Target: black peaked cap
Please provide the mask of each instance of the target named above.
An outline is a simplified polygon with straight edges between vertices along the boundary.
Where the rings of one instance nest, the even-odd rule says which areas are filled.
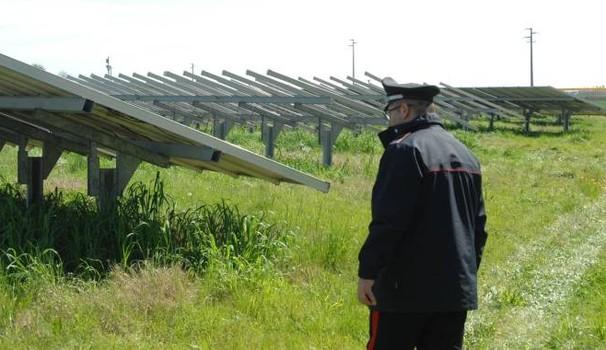
[[[433,97],[440,93],[440,89],[436,86],[432,85],[406,84],[398,84],[395,80],[390,77],[386,77],[381,81],[387,96],[387,105],[398,100],[405,99],[418,100],[431,102],[433,101]]]

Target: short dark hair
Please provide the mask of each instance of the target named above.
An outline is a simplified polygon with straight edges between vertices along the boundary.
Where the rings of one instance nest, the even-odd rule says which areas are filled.
[[[401,102],[406,104],[413,112],[415,116],[416,117],[424,114],[427,113],[428,109],[432,104],[432,102],[428,101],[419,100],[403,99],[405,100],[401,100]]]

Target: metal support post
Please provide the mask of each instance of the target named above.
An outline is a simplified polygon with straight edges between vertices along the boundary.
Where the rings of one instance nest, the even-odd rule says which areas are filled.
[[[33,205],[42,203],[43,197],[43,161],[42,157],[28,157],[27,160],[28,169],[27,170],[27,206],[30,207]]]
[[[107,210],[111,208],[115,203],[117,197],[116,184],[117,173],[116,169],[99,169],[99,193],[97,199],[98,206],[100,210]]]
[[[571,112],[567,111],[566,110],[563,114],[563,119],[564,124],[563,126],[564,132],[568,132],[569,130],[571,114]]]
[[[464,119],[464,114],[462,111],[458,110],[452,110],[454,111],[450,111],[447,113],[451,114],[453,120],[454,120],[462,127],[464,131],[467,131],[469,126],[467,122]],[[446,109],[443,110],[446,111]]]
[[[224,140],[225,140],[224,123],[226,122],[223,120],[215,120],[217,119],[213,120],[213,135],[218,138]]]
[[[494,130],[495,113],[494,115],[494,113],[490,113],[489,116],[490,120],[489,118],[489,130]]]
[[[525,119],[524,128],[524,133],[528,134],[530,131],[530,120],[532,115],[532,111],[528,110],[526,110],[524,114]]]
[[[106,210],[112,208],[116,201],[117,197],[121,195],[141,161],[141,160],[123,153],[118,153],[116,159],[116,168],[112,169],[100,169],[98,172],[99,188],[97,196],[98,201],[98,205],[101,210]],[[89,159],[89,174],[91,171],[90,167],[92,160]],[[91,180],[89,177],[89,185]]]
[[[274,130],[273,126],[269,125],[267,127],[266,125],[264,132],[265,140],[265,156],[269,158],[273,158],[274,156]]]
[[[333,144],[332,139],[332,133],[330,129],[326,129],[322,131],[322,139],[323,161],[323,165],[326,167],[330,167],[332,164],[332,148]]]
[[[233,122],[226,120],[220,120],[214,119],[213,122],[213,136],[214,136],[220,139],[225,140],[229,132],[233,126]]]
[[[264,142],[265,140],[265,134],[264,134],[267,123],[266,119],[262,115],[261,120],[261,139],[260,137],[261,142]]]
[[[0,140],[0,153],[5,145],[5,141],[4,140]]]
[[[88,196],[99,196],[100,192],[100,170],[98,154],[96,146],[96,143],[90,141],[88,157],[87,160],[88,164],[87,171],[87,178]]]
[[[27,148],[27,138],[23,137],[20,137],[18,147],[17,170],[17,178],[19,184],[27,184],[28,180],[27,176],[28,172],[28,159],[27,161],[28,156],[26,146]]]
[[[279,123],[274,122],[272,126],[266,123],[262,123],[262,135],[263,141],[265,145],[265,156],[269,158],[274,158],[275,142],[278,136],[282,129],[283,125]]]
[[[324,127],[321,129],[321,137],[320,142],[322,146],[323,156],[323,165],[327,167],[332,166],[332,156],[333,146],[340,133],[343,129],[343,126],[341,124],[331,123],[330,129]]]
[[[318,122],[317,133],[318,144],[322,145],[322,140],[323,136],[322,135],[324,127],[323,126],[322,119],[320,118],[318,118]]]

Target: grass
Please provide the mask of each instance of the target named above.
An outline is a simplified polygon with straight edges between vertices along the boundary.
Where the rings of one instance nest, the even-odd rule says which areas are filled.
[[[42,206],[26,207],[24,196],[15,186],[7,184],[0,188],[0,221],[4,223],[0,229],[0,261],[6,268],[8,278],[20,280],[30,272],[32,264],[39,257],[53,265],[59,265],[66,272],[81,275],[91,272],[95,275],[102,275],[114,265],[128,267],[140,262],[151,261],[165,265],[178,264],[187,269],[203,271],[212,261],[219,260],[235,264],[272,260],[285,245],[289,232],[265,222],[263,218],[252,215],[242,215],[236,207],[220,202],[213,205],[201,205],[181,211],[177,210],[176,205],[164,192],[163,182],[157,176],[148,187],[140,183],[133,184],[114,206],[99,211],[94,201],[80,194],[66,200],[59,191],[48,193]]]
[[[555,326],[555,331],[551,333],[547,346],[552,349],[602,349],[606,348],[606,318],[603,311],[606,310],[606,252],[602,251],[600,255],[599,260],[586,274],[583,282],[579,284],[566,305],[567,311],[565,315],[559,319]]]
[[[79,265],[59,245],[45,244],[37,238],[36,250],[26,244],[5,244],[0,283],[0,348],[68,348],[247,349],[251,348],[348,349],[362,348],[367,338],[367,311],[355,301],[357,252],[367,233],[370,193],[382,147],[369,131],[358,135],[345,131],[336,142],[335,167],[326,170],[320,165],[321,153],[314,134],[286,130],[277,141],[276,159],[332,181],[331,193],[323,194],[299,186],[285,185],[277,186],[253,179],[235,179],[211,173],[200,173],[174,168],[160,170],[164,193],[171,195],[156,213],[148,211],[144,201],[128,202],[133,211],[123,211],[126,222],[147,222],[138,232],[136,224],[123,231],[137,243],[128,260],[118,249],[101,268],[93,262]],[[480,274],[480,310],[470,314],[465,343],[471,349],[542,348],[603,348],[604,338],[606,282],[603,277],[606,267],[603,213],[606,209],[606,120],[598,117],[574,118],[570,133],[563,135],[549,119],[538,119],[527,136],[519,132],[521,124],[497,121],[495,130],[473,133],[454,128],[453,133],[475,151],[483,165],[489,236]],[[188,244],[177,245],[176,231],[161,228],[196,222],[212,222],[207,217],[222,218],[213,208],[229,211],[239,227],[249,227],[242,218],[248,218],[272,240],[261,235],[251,241],[242,233],[216,255],[206,253],[210,244],[197,244],[189,264],[174,255],[182,255]],[[58,185],[69,190],[66,195],[48,194],[51,199],[56,196],[56,206],[92,205],[77,195],[85,190],[85,162],[78,155],[65,155],[53,171],[46,188]],[[236,128],[230,138],[259,152],[263,152],[259,134]],[[15,177],[16,152],[10,147],[0,154],[0,174],[9,180]],[[157,168],[144,164],[133,179],[134,183],[155,184]],[[64,222],[75,220],[74,228],[94,219],[93,213],[80,219],[60,214]],[[153,198],[153,186],[135,187],[142,191],[131,198]],[[99,231],[90,231],[78,239],[92,242]],[[215,242],[226,229],[217,228]],[[11,213],[26,216],[12,205]],[[195,234],[180,242],[195,242]],[[94,249],[77,256],[87,256],[99,250]],[[47,237],[41,232],[26,237]],[[192,261],[207,261],[196,268]],[[20,198],[16,192],[10,192],[10,198]],[[69,243],[78,246],[74,235]],[[247,255],[247,246],[256,253]]]

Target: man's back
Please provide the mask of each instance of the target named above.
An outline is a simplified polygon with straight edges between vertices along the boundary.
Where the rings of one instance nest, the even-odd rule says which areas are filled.
[[[373,191],[372,205],[373,219],[370,225],[370,235],[360,254],[361,271],[366,256],[384,255],[373,289],[377,300],[375,309],[383,311],[415,312],[458,311],[477,308],[476,274],[483,246],[486,238],[484,230],[485,218],[482,197],[480,167],[477,160],[465,146],[443,129],[440,123],[430,118],[423,118],[397,130],[390,130],[391,135],[382,135],[387,145]],[[395,239],[382,240],[381,236],[389,236]]]

